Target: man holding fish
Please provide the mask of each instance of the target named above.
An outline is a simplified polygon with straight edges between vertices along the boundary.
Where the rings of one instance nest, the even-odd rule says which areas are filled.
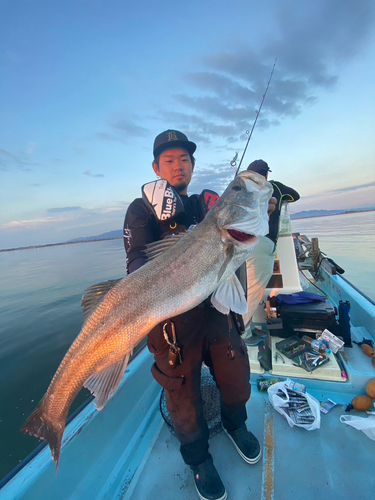
[[[234,315],[220,313],[207,297],[202,303],[185,313],[164,321],[155,327],[148,335],[148,347],[156,359],[151,371],[155,379],[165,390],[167,407],[173,422],[175,432],[180,442],[180,449],[183,459],[193,472],[195,484],[200,498],[204,500],[223,500],[227,496],[225,488],[213,463],[208,446],[209,431],[204,417],[200,387],[201,368],[203,362],[209,367],[221,394],[221,416],[224,429],[243,459],[250,464],[256,464],[262,456],[258,440],[246,427],[247,414],[245,405],[250,396],[250,370],[247,349],[241,337]],[[151,183],[152,189],[143,190],[143,198],[136,199],[128,208],[124,225],[124,240],[127,257],[128,273],[133,272],[147,262],[147,246],[155,241],[166,239],[169,235],[187,232],[189,227],[202,221],[205,210],[205,199],[210,195],[210,201],[219,197],[211,191],[188,197],[187,192],[195,166],[194,152],[197,146],[178,130],[167,130],[156,137],[153,150],[154,160],[152,165],[156,175],[170,184],[166,188],[169,200],[171,185],[178,202],[176,210],[170,217],[159,217],[155,210],[155,192],[158,181]],[[234,238],[240,236],[233,231]]]

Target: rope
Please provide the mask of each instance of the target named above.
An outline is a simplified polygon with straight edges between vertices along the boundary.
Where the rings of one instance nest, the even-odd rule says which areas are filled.
[[[312,260],[313,266],[312,266],[315,271],[316,272],[317,272],[320,266],[321,258],[322,257],[322,253],[318,247],[315,251],[311,248],[309,252],[309,256]]]

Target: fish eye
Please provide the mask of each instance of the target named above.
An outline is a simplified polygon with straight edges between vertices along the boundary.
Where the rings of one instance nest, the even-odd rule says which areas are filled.
[[[241,189],[241,187],[237,185],[236,185],[232,187],[232,190],[236,191],[240,191]]]

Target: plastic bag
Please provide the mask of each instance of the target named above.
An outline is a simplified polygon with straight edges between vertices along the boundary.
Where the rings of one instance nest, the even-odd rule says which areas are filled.
[[[358,430],[361,430],[368,437],[375,442],[375,416],[371,416],[366,418],[362,417],[347,415],[343,415],[339,417],[341,422],[351,426]]]
[[[290,220],[289,203],[287,202],[283,202],[281,206],[279,224],[279,233],[281,234],[288,235],[286,234],[292,235],[291,218]]]
[[[268,394],[271,405],[275,408],[275,410],[285,417],[291,427],[296,426],[301,427],[309,431],[320,428],[321,415],[320,408],[320,404],[314,397],[307,393],[295,390],[295,386],[291,380],[287,378],[287,380],[275,384],[268,388]],[[290,415],[285,407],[286,403],[291,402],[291,398],[289,396],[288,390],[296,393],[299,398],[305,398],[309,408],[309,412],[315,419],[310,423],[297,423]],[[284,393],[284,397],[282,397],[277,394],[280,389]]]
[[[337,337],[328,330],[326,328],[319,337],[317,334],[317,338],[327,344],[329,349],[334,353],[336,354],[338,350],[343,350],[344,342]]]

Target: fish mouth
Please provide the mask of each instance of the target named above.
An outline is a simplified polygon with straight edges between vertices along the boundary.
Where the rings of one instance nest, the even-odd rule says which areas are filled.
[[[257,238],[256,236],[252,234],[248,234],[237,230],[231,229],[227,229],[228,232],[232,238],[239,242],[246,242],[246,243],[255,241]]]

